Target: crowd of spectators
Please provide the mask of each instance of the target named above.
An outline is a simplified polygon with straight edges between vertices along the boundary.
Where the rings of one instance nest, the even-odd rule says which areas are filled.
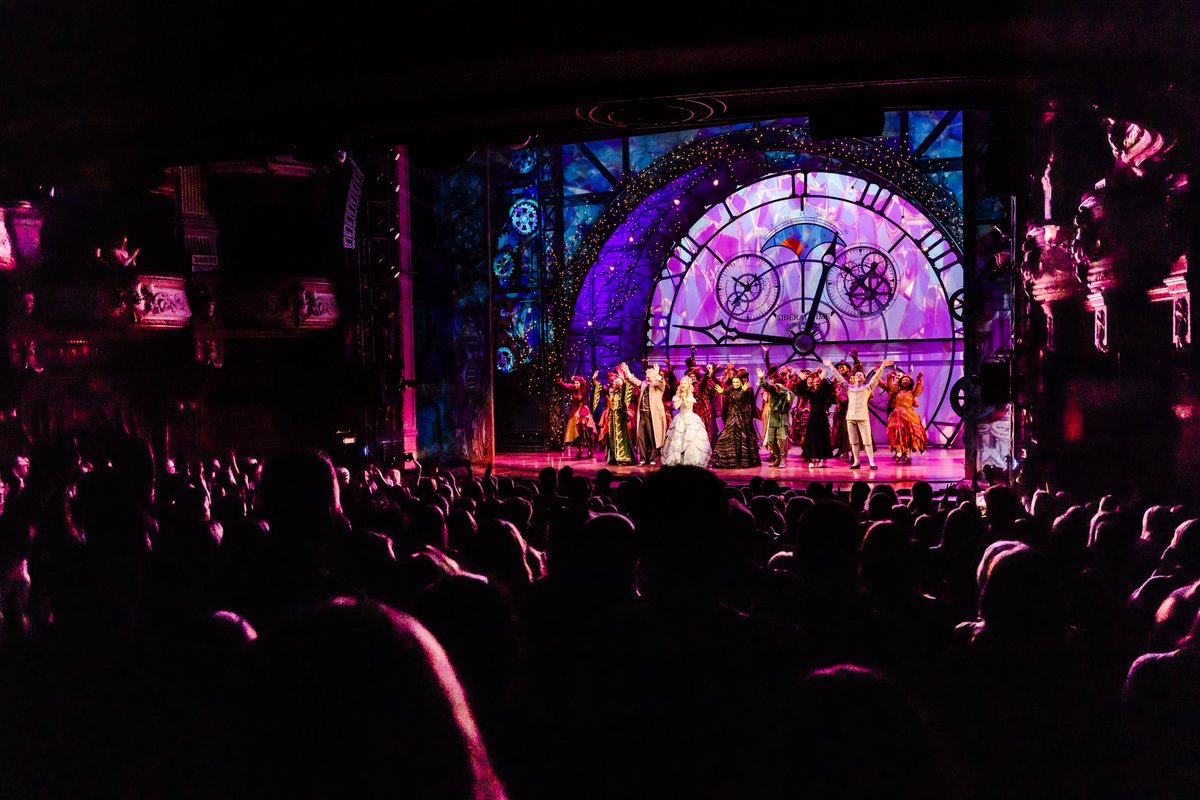
[[[334,464],[323,452],[304,450],[253,460],[233,453],[187,464],[157,463],[148,444],[118,420],[103,420],[70,436],[43,428],[5,474],[0,547],[0,796],[48,798],[420,797],[531,800],[610,798],[1183,798],[1200,796],[1200,526],[1195,508],[1110,496],[1083,499],[1043,486],[1027,497],[1006,485],[988,487],[981,505],[970,491],[858,481],[843,492],[820,482],[792,488],[758,475],[739,485],[702,467],[664,467],[642,478],[549,467],[529,481],[491,472]]]

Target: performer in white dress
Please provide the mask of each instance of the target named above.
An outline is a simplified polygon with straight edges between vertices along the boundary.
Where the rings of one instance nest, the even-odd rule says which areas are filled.
[[[711,454],[711,446],[706,425],[702,417],[692,410],[695,403],[693,380],[690,375],[684,375],[676,389],[672,403],[676,411],[666,432],[662,451],[661,464],[665,466],[674,465],[690,465],[707,467]]]

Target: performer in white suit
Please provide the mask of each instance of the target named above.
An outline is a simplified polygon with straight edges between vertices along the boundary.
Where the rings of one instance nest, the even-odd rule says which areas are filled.
[[[833,365],[829,360],[824,360],[825,366],[829,368],[833,379],[845,387],[848,398],[846,417],[847,430],[853,454],[850,469],[861,469],[860,458],[861,451],[865,449],[870,469],[878,469],[873,457],[874,449],[870,424],[869,405],[870,396],[878,386],[884,367],[893,364],[892,360],[884,360],[873,373],[869,382],[861,370],[852,370],[848,380]]]

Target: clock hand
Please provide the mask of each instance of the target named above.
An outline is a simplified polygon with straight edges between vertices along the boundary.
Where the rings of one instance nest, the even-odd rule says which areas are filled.
[[[754,284],[759,283],[757,278],[752,276],[749,280],[739,278],[734,281],[739,290],[729,296],[728,303],[732,306],[739,307],[750,302],[746,297],[756,288]]]
[[[784,336],[751,332],[734,329],[730,329],[732,332],[729,338],[777,344],[793,344],[793,336]]]
[[[680,329],[692,330],[702,333],[711,339],[713,343],[719,345],[731,341],[741,340],[754,341],[778,344],[793,344],[793,337],[750,332],[731,327],[722,319],[706,326],[682,325],[674,326]]]
[[[742,330],[728,326],[723,319],[706,326],[698,326],[680,325],[675,327],[704,333],[716,344],[720,345],[728,342],[749,341],[790,346],[796,355],[807,357],[814,355],[817,343],[816,338],[801,331],[791,335],[776,335]],[[718,331],[719,335],[713,332]]]
[[[819,304],[824,293],[829,274],[837,261],[834,255],[836,240],[830,243],[830,251],[822,259],[822,271],[818,281],[803,329],[794,335],[792,344],[797,353],[806,356],[815,354],[817,339],[815,333],[816,321],[819,310]]]
[[[820,301],[824,293],[829,274],[835,264],[834,249],[836,242],[831,244],[830,253],[822,261],[823,268],[813,295],[813,300],[803,330],[804,334],[811,337],[814,329]]]

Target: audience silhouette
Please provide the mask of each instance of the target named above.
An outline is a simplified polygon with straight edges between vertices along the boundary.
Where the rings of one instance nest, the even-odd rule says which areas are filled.
[[[843,489],[819,482],[792,488],[757,475],[740,484],[699,466],[669,466],[638,477],[547,468],[533,479],[471,470],[335,463],[326,452],[302,449],[253,459],[234,453],[159,465],[145,439],[121,416],[101,415],[69,432],[38,417],[6,481],[0,521],[0,792],[4,797],[74,798],[409,797],[538,800],[573,798],[909,797],[954,800],[1076,797],[1122,800],[1200,797],[1200,649],[1200,527],[1184,506],[1111,495],[1087,499],[1041,485],[1030,495],[1006,485],[987,486],[979,506],[970,492],[857,481]]]

